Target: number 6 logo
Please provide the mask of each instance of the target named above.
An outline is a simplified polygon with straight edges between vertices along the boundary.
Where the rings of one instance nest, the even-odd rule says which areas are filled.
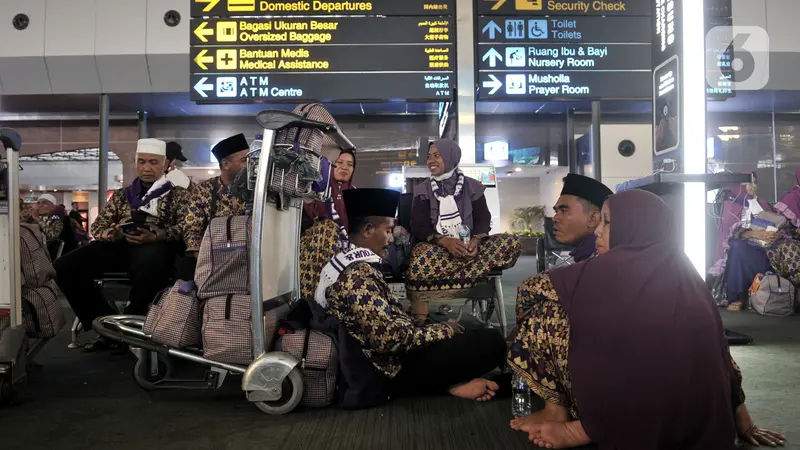
[[[731,85],[734,91],[751,91],[764,89],[769,81],[770,45],[769,35],[765,29],[755,26],[718,26],[711,29],[706,35],[706,78],[709,86],[716,86],[719,80],[726,77],[731,78]]]

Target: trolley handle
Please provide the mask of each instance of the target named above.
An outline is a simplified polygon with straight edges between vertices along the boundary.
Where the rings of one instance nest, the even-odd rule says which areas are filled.
[[[340,148],[344,150],[354,150],[355,146],[341,131],[336,125],[326,123],[314,120],[303,118],[302,116],[289,112],[278,110],[263,110],[257,114],[256,120],[263,128],[275,131],[296,127],[296,128],[315,129],[321,131],[333,139]]]
[[[21,137],[18,132],[10,128],[0,128],[0,141],[6,149],[6,150],[10,149],[16,152],[20,152],[22,141]]]

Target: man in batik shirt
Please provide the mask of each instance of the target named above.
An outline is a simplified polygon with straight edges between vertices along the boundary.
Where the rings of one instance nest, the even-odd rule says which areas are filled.
[[[391,293],[389,286],[384,280],[379,265],[393,239],[392,233],[399,197],[399,192],[382,189],[355,189],[342,192],[349,221],[350,248],[336,255],[323,270],[314,300],[339,321],[346,330],[361,346],[364,354],[378,372],[387,379],[391,395],[422,395],[448,392],[455,396],[481,401],[493,399],[499,387],[497,383],[480,377],[504,364],[505,341],[498,331],[487,329],[465,332],[462,326],[454,322],[434,323],[418,326]]]
[[[61,235],[64,227],[64,211],[57,206],[57,199],[52,194],[43,194],[39,196],[36,205],[31,208],[25,213],[23,213],[22,221],[30,223],[38,224],[46,240],[58,239]]]
[[[176,257],[184,252],[181,224],[185,216],[186,192],[182,187],[175,186],[164,177],[166,146],[165,142],[155,139],[142,139],[138,141],[136,157],[137,178],[127,187],[115,191],[91,227],[94,241],[58,259],[54,264],[59,286],[86,330],[90,329],[95,318],[117,313],[94,286],[94,280],[110,272],[127,272],[131,283],[130,302],[124,313],[135,315],[145,315],[151,302],[167,285],[172,274]],[[93,349],[102,347],[99,342],[86,348]]]
[[[213,218],[234,216],[246,214],[246,206],[243,200],[231,193],[231,186],[240,170],[246,168],[249,149],[247,141],[243,134],[237,134],[220,142],[212,148],[212,152],[219,163],[220,175],[199,183],[193,187],[183,227],[187,256],[182,262],[180,267],[181,277],[188,278],[193,277],[196,259],[206,229]]]

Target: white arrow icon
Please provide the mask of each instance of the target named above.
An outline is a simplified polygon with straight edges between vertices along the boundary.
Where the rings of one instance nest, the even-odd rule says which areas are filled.
[[[489,74],[490,81],[483,81],[483,88],[491,88],[488,94],[493,96],[502,86],[502,82],[492,74]]]
[[[489,64],[491,68],[496,67],[497,61],[503,62],[503,56],[493,48],[492,48],[483,56],[482,60],[485,61],[489,60]]]
[[[210,91],[214,89],[213,84],[207,84],[206,81],[208,81],[208,77],[203,77],[194,85],[194,89],[201,97],[205,98],[209,97],[208,96],[205,91]]]
[[[502,32],[504,30],[492,20],[482,29],[482,33],[484,34],[488,32],[489,36],[489,39],[494,40],[496,35],[496,33]]]

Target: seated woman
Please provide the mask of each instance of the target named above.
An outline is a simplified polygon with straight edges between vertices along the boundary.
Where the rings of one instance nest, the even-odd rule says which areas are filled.
[[[740,308],[756,275],[770,270],[800,286],[800,243],[794,237],[797,233],[797,227],[791,224],[781,232],[748,229],[746,225],[753,217],[764,211],[775,213],[779,212],[768,203],[757,196],[757,184],[738,185],[738,193],[725,201],[718,231],[717,260],[710,270],[712,276],[724,276],[726,298],[732,309]],[[792,215],[788,207],[783,206],[780,212],[790,220]],[[791,204],[790,192],[784,199]]]
[[[519,331],[510,348],[507,359],[512,368],[527,381],[533,392],[545,400],[545,409],[530,416],[512,420],[511,427],[528,433],[533,443],[550,448],[570,448],[594,443],[602,450],[735,449],[736,434],[749,443],[783,444],[784,436],[756,427],[744,405],[740,371],[729,355],[721,319],[709,291],[680,247],[675,246],[677,229],[670,208],[655,194],[635,189],[611,196],[602,209],[603,220],[596,230],[598,257],[528,279],[519,289],[517,308]]]
[[[443,139],[433,142],[428,149],[427,163],[431,173],[431,177],[415,187],[410,232],[417,242],[412,252],[406,277],[406,286],[414,318],[421,321],[427,317],[429,301],[457,297],[464,294],[481,281],[493,270],[503,270],[514,265],[521,253],[521,243],[517,237],[509,235],[490,236],[491,216],[484,194],[485,187],[479,182],[464,175],[458,167],[461,157],[461,149],[455,141]],[[460,234],[464,226],[471,235],[468,243],[461,240]]]
[[[348,219],[342,195],[344,191],[354,188],[351,182],[356,165],[355,153],[351,150],[343,150],[336,159],[333,175],[334,180],[331,184],[331,197],[327,202],[316,201],[304,204],[301,232],[300,272],[301,294],[304,298],[309,298],[314,295],[320,274],[324,266],[329,262],[336,252],[348,245],[347,235]]]

